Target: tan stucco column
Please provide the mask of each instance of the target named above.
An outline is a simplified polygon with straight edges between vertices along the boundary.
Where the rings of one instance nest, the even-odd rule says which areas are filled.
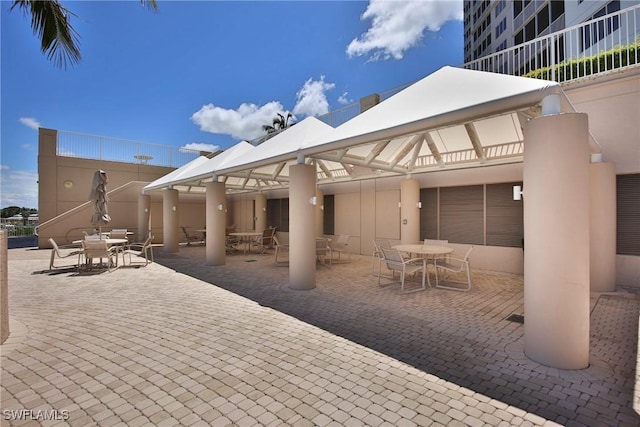
[[[206,184],[206,265],[216,266],[225,264],[226,259],[225,238],[226,214],[226,205],[225,184],[221,182],[210,182]]]
[[[616,264],[616,185],[615,164],[608,162],[590,163],[590,181],[591,191],[590,208],[591,268],[590,273],[591,285],[590,289],[594,292],[610,292],[615,290]]]
[[[258,193],[255,197],[255,214],[256,218],[255,229],[256,232],[263,232],[267,227],[267,215],[266,211],[267,201],[266,195],[262,193]]]
[[[315,214],[315,235],[318,237],[322,237],[324,234],[324,192],[320,189],[316,189],[315,195],[316,199]]]
[[[138,207],[137,230],[137,234],[136,238],[138,242],[143,242],[146,238],[148,232],[151,232],[151,226],[150,222],[151,216],[151,196],[144,194],[140,194],[138,197]]]
[[[420,199],[420,190],[418,181],[411,178],[407,178],[401,182],[401,242],[403,244],[411,244],[419,242],[420,238],[420,209],[418,206]]]
[[[533,360],[548,366],[564,369],[585,369],[589,363],[589,263],[590,259],[589,218],[589,167],[588,122],[587,115],[582,113],[568,113],[543,116],[530,120],[524,127],[523,195],[525,248],[524,263],[525,354]]]
[[[173,189],[167,189],[163,191],[163,251],[172,253],[179,251],[179,238],[178,234],[179,222],[178,214],[179,202],[179,195],[177,190]]]
[[[315,288],[316,284],[315,229],[315,206],[311,204],[310,200],[316,193],[315,166],[303,164],[290,165],[289,216],[289,273],[290,287],[293,289],[306,290]]]

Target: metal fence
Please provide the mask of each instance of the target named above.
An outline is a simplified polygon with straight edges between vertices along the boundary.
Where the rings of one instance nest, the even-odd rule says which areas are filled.
[[[179,167],[198,157],[201,153],[200,151],[181,148],[177,147],[102,136],[65,131],[57,131],[57,156],[91,159],[105,161],[113,161],[171,167]]]
[[[640,64],[640,4],[548,35],[538,38],[464,64],[463,68],[520,76],[524,76],[561,82],[583,78],[587,76],[605,73]]]

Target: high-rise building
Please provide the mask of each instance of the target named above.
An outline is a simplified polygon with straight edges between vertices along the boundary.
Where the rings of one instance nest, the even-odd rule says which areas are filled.
[[[464,0],[464,53],[465,63],[567,28],[640,4],[640,0],[471,0]],[[582,31],[579,36],[580,50],[585,51],[591,46],[618,30],[624,24],[615,18]]]

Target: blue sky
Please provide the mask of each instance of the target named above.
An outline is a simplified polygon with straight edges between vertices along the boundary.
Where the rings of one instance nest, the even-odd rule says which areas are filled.
[[[369,94],[389,90],[422,78],[445,65],[461,65],[463,58],[462,0],[416,1],[383,1],[191,1],[159,1],[156,14],[134,1],[62,1],[76,16],[70,21],[80,36],[81,63],[61,71],[43,56],[27,19],[19,9],[9,12],[12,1],[0,1],[1,27],[1,110],[0,207],[15,205],[37,208],[37,161],[38,127],[42,127],[182,147],[217,146],[224,149],[242,140],[262,135],[261,126],[270,123],[277,112],[293,112],[298,120],[332,111]]]

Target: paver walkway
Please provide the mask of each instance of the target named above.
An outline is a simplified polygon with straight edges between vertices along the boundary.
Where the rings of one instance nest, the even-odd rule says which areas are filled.
[[[288,268],[274,265],[270,255],[232,255],[222,267],[205,267],[203,247],[188,247],[175,254],[156,254],[157,263],[141,268],[122,268],[106,274],[44,273],[50,251],[9,250],[10,315],[27,329],[22,344],[2,345],[1,393],[2,425],[38,425],[37,417],[55,417],[51,425],[300,425],[368,426],[487,425],[639,425],[640,419],[631,408],[640,300],[632,293],[601,295],[592,302],[592,365],[586,370],[566,371],[548,368],[530,361],[522,354],[523,325],[503,320],[509,313],[522,313],[522,281],[518,276],[475,272],[473,292],[465,293],[436,289],[401,295],[397,285],[378,286],[368,257],[354,256],[351,263],[317,268],[317,289],[295,292],[286,286]]]

